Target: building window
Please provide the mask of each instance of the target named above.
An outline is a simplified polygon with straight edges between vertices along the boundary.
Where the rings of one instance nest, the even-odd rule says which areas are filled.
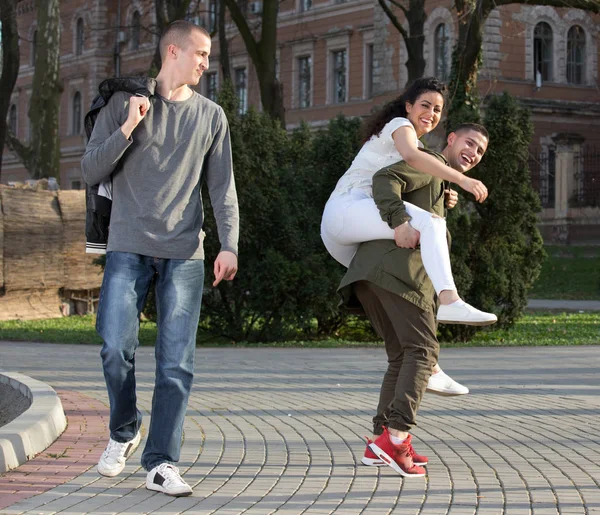
[[[247,103],[247,77],[246,68],[236,68],[234,71],[235,85],[235,89],[237,94],[238,100],[238,110],[239,114],[246,114],[248,106]]]
[[[373,94],[373,52],[373,44],[366,44],[364,51],[364,98],[371,98]]]
[[[435,76],[439,79],[443,81],[447,80],[449,73],[449,57],[448,55],[449,41],[447,25],[444,23],[439,24],[435,30],[434,41],[434,50]]]
[[[298,99],[298,104],[300,108],[307,108],[311,106],[311,78],[312,58],[309,56],[304,56],[298,58]]]
[[[78,18],[76,26],[76,43],[75,54],[78,56],[82,55],[84,47],[84,23],[82,18]]]
[[[208,31],[212,33],[216,30],[217,22],[217,17],[218,9],[216,0],[209,0],[209,16]]]
[[[206,89],[206,98],[216,102],[217,98],[218,89],[217,76],[217,72],[205,73]]]
[[[71,189],[74,190],[80,190],[82,189],[82,185],[81,180],[72,180],[71,183]]]
[[[31,66],[35,66],[35,62],[37,53],[37,31],[36,29],[33,33],[31,47]]]
[[[347,78],[346,57],[347,53],[345,49],[332,52],[333,72],[333,103],[343,103],[347,101]]]
[[[132,15],[131,28],[131,49],[135,50],[139,49],[141,36],[141,17],[140,12],[136,10]]]
[[[9,109],[8,124],[10,130],[13,135],[17,135],[17,121],[18,115],[17,108],[16,104],[12,104]]]
[[[583,84],[584,80],[585,50],[586,41],[585,40],[585,32],[581,26],[576,25],[570,28],[567,37],[567,82],[571,84]]]
[[[73,97],[72,114],[72,135],[79,135],[81,132],[81,125],[82,103],[81,94],[78,92],[76,92]]]
[[[533,79],[537,81],[539,73],[539,78],[544,81],[548,81],[552,79],[553,38],[552,29],[547,23],[542,22],[537,24],[534,30],[534,75]]]
[[[312,0],[299,0],[299,8],[300,12],[305,12],[311,9],[312,5]]]

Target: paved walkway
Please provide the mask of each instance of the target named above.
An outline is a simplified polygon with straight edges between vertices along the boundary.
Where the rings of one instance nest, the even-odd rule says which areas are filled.
[[[58,451],[42,453],[42,465],[17,469],[19,483],[15,485],[13,472],[0,478],[0,501],[29,487],[28,497],[0,509],[1,514],[97,513],[298,514],[386,514],[579,514],[600,513],[600,393],[598,377],[600,347],[442,349],[442,367],[471,388],[473,394],[458,398],[445,398],[427,394],[422,405],[420,425],[414,432],[416,449],[430,457],[427,478],[402,479],[390,468],[375,469],[359,465],[365,447],[360,438],[370,432],[370,421],[384,367],[384,350],[350,349],[198,349],[196,365],[197,375],[185,424],[185,441],[179,466],[188,482],[194,486],[194,497],[174,499],[144,489],[145,473],[139,468],[140,447],[119,478],[100,478],[91,465],[104,445],[107,401],[98,355],[99,347],[14,343],[0,343],[0,368],[20,372],[52,384],[65,400],[70,432],[56,442]],[[148,422],[153,376],[153,348],[140,348],[137,361],[139,402]],[[63,468],[62,479],[41,487],[68,459],[72,462]],[[85,445],[75,446],[85,436]]]
[[[600,311],[600,300],[560,300],[538,299],[529,299],[527,306],[527,308],[532,309],[541,310],[545,309],[555,311],[555,310],[574,311]]]

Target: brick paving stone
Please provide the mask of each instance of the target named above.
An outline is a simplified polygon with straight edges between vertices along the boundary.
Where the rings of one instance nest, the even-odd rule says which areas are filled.
[[[383,349],[197,349],[196,378],[184,427],[185,439],[179,464],[183,476],[194,488],[194,496],[178,499],[145,490],[145,474],[139,463],[144,441],[118,478],[98,477],[94,467],[107,441],[107,399],[97,347],[34,344],[0,343],[0,360],[4,367],[46,382],[58,390],[70,420],[68,430],[43,454],[0,478],[0,514],[26,513],[165,514],[330,514],[408,513],[431,514],[579,514],[600,513],[600,440],[597,429],[597,415],[600,404],[595,362],[600,358],[600,347],[477,349],[443,349],[442,364],[448,373],[471,388],[471,395],[448,399],[427,394],[422,404],[418,426],[414,431],[414,446],[430,458],[427,477],[402,479],[390,467],[366,467],[359,463],[365,448],[363,436],[370,436],[372,417],[385,364]],[[152,349],[140,347],[136,361],[139,407],[148,426],[154,367]]]
[[[67,417],[68,425],[64,433],[46,450],[18,468],[3,474],[0,480],[0,511],[14,504],[16,497],[24,499],[38,495],[76,478],[97,462],[104,448],[108,421],[108,409],[105,404],[79,392],[57,389]]]

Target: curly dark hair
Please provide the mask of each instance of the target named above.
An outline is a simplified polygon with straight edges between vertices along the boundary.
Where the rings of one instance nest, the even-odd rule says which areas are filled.
[[[386,104],[366,122],[363,134],[363,144],[367,141],[374,135],[378,135],[386,124],[395,117],[407,117],[406,107],[405,106],[406,102],[414,104],[421,94],[432,91],[440,93],[445,99],[447,89],[446,85],[435,77],[429,77],[416,80],[409,85],[400,96]]]

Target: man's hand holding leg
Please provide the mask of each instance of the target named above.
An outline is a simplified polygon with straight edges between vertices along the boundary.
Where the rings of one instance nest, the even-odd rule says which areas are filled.
[[[397,246],[403,248],[415,248],[418,244],[420,240],[420,232],[412,227],[409,222],[405,222],[394,229],[394,239]]]

